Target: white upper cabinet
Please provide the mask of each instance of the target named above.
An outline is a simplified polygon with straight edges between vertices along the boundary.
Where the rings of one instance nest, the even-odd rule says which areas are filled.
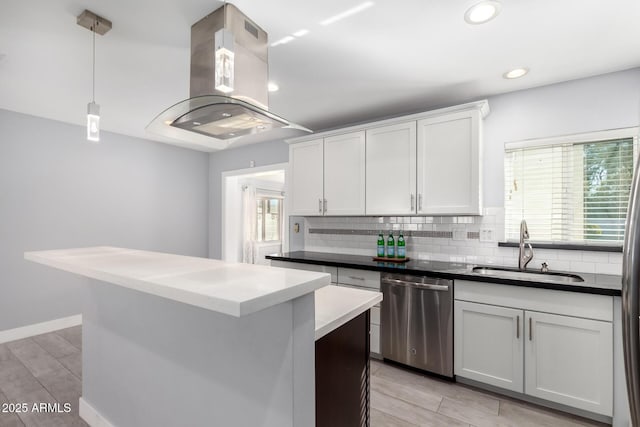
[[[329,215],[481,215],[482,135],[482,120],[489,112],[487,100],[332,131],[314,136],[290,140],[291,186],[291,215]]]
[[[291,215],[322,215],[323,211],[323,139],[318,139],[296,144],[291,144],[289,148],[290,152],[289,156],[291,173],[291,179],[289,187],[291,191],[290,205],[291,211]]]
[[[416,121],[402,123],[370,129],[366,130],[366,215],[410,215],[416,213]]]
[[[465,111],[418,120],[417,171],[418,214],[429,215],[454,214],[481,215],[481,113],[477,108]]]
[[[360,131],[347,134],[324,138],[324,215],[365,215],[365,131]]]

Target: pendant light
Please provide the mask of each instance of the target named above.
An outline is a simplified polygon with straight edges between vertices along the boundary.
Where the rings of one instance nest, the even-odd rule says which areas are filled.
[[[100,108],[99,104],[95,103],[95,38],[96,34],[103,35],[113,27],[111,22],[85,9],[77,18],[77,24],[92,31],[92,101],[87,106],[87,140],[97,142],[100,140]]]
[[[215,89],[226,94],[234,91],[234,37],[232,33],[226,29],[227,25],[227,4],[225,0],[223,7],[224,7],[223,20],[223,28],[217,31],[214,36],[215,62]]]

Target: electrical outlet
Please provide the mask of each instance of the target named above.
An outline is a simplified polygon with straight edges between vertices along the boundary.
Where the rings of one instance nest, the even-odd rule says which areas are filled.
[[[493,238],[494,234],[495,234],[493,229],[481,229],[480,232],[479,238],[480,242],[490,242],[494,240]]]

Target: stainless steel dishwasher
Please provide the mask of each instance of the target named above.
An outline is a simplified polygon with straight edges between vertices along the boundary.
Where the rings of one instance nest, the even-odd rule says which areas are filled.
[[[381,306],[381,353],[383,358],[448,377],[453,377],[453,281],[429,277],[399,274],[383,273],[381,277],[381,289],[384,297]]]

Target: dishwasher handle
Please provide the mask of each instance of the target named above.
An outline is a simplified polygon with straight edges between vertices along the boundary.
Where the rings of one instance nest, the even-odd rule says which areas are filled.
[[[381,281],[384,283],[392,285],[400,285],[415,288],[427,290],[440,291],[449,291],[450,288],[449,285],[433,284],[427,284],[416,282],[407,281],[396,279],[383,278]]]

